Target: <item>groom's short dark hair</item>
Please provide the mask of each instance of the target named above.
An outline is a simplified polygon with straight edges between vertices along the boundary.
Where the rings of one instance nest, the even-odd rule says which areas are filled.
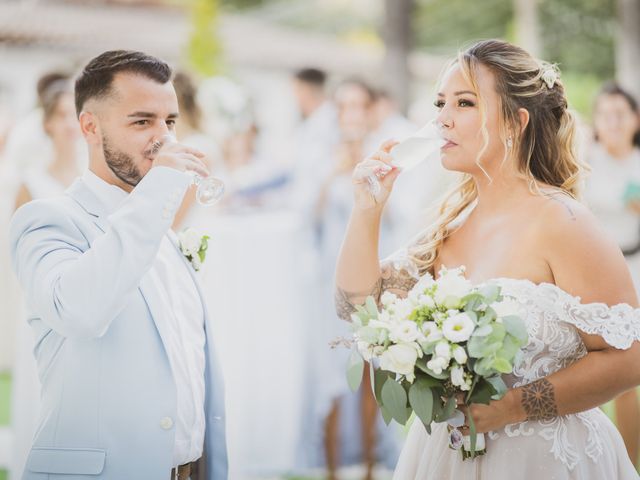
[[[92,98],[102,98],[108,96],[111,92],[111,88],[114,76],[118,73],[123,72],[138,74],[162,84],[166,83],[171,79],[172,71],[168,64],[157,58],[142,52],[122,50],[114,50],[105,52],[89,61],[75,82],[75,104],[77,115],[81,113],[85,103]]]

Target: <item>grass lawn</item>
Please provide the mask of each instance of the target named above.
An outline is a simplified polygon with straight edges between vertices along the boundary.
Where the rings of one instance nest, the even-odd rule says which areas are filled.
[[[5,426],[9,424],[10,413],[9,411],[10,393],[11,381],[9,373],[4,372],[0,372],[0,426]],[[0,480],[7,480],[7,472],[0,469]]]

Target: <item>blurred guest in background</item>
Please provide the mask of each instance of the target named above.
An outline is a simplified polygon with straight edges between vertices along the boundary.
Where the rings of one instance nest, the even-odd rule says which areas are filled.
[[[42,111],[42,128],[51,141],[52,151],[51,162],[47,165],[35,165],[26,170],[21,186],[18,191],[16,201],[16,209],[23,204],[35,198],[40,198],[62,193],[80,173],[78,153],[76,146],[80,133],[75,111],[72,87],[68,76],[58,73],[52,73],[43,76],[38,83],[38,91],[39,105]]]
[[[59,195],[80,175],[80,161],[76,144],[80,137],[80,131],[75,111],[73,89],[69,76],[58,71],[41,76],[37,86],[39,106],[42,112],[42,128],[51,141],[50,163],[46,164],[35,162],[25,171],[14,204],[15,209],[32,200]],[[17,333],[15,337],[15,364],[13,376],[11,420],[14,441],[12,470],[16,479],[21,475],[34,435],[40,408],[40,387],[35,360],[32,351],[35,345],[33,336],[21,307],[22,301],[13,301],[17,307],[16,312]]]
[[[351,174],[354,167],[367,154],[366,147],[369,136],[376,125],[374,119],[375,93],[367,83],[358,79],[350,79],[339,85],[334,94],[335,103],[338,111],[339,141],[335,148],[330,175],[324,180],[315,208],[318,223],[320,259],[323,281],[323,295],[322,310],[328,330],[324,338],[325,368],[321,378],[331,401],[325,424],[325,453],[329,479],[335,479],[338,466],[364,462],[366,470],[365,479],[371,479],[377,459],[376,447],[380,446],[388,463],[392,466],[397,458],[397,448],[393,443],[393,430],[382,426],[376,402],[372,395],[368,376],[357,394],[351,393],[346,383],[344,372],[348,354],[347,350],[330,351],[326,347],[326,342],[336,338],[349,336],[349,329],[345,322],[341,322],[334,313],[333,295],[331,291],[331,283],[343,234],[347,226],[352,206]],[[388,214],[383,220],[381,250],[387,251],[391,235],[391,219]]]
[[[205,133],[202,123],[202,112],[197,100],[197,88],[191,76],[184,72],[177,72],[174,77],[173,82],[178,100],[180,116],[176,126],[176,135],[181,143],[197,149],[205,154],[209,168],[214,171],[216,176],[220,176],[222,166],[220,149],[211,135]],[[196,202],[196,188],[192,185],[185,195],[183,202],[175,217],[173,227],[176,231],[185,226],[185,221],[192,209],[197,209],[201,208]]]
[[[301,122],[293,137],[293,160],[291,184],[292,197],[290,202],[292,206],[309,218],[316,203],[323,181],[330,173],[332,169],[332,153],[338,139],[337,118],[335,108],[326,96],[326,87],[327,77],[324,71],[314,68],[305,68],[295,73],[293,80],[293,91],[300,114]]]
[[[637,290],[640,294],[640,114],[637,101],[630,94],[615,83],[609,83],[604,86],[596,97],[594,113],[594,143],[587,150],[586,156],[592,170],[587,182],[586,199],[601,224],[617,241],[624,253]],[[630,457],[637,466],[638,460],[640,433],[640,413],[637,391],[633,389],[623,394],[614,401],[618,426],[626,445]]]

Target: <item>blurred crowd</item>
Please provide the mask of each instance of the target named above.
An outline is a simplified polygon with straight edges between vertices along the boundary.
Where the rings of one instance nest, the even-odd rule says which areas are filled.
[[[290,466],[289,472],[306,468],[326,469],[328,478],[337,478],[340,466],[352,464],[364,465],[364,478],[373,478],[375,464],[395,465],[403,433],[384,425],[367,383],[355,394],[348,389],[345,374],[348,350],[328,347],[332,340],[350,335],[348,325],[336,318],[333,306],[333,271],[344,232],[349,219],[352,199],[351,172],[354,166],[389,138],[401,140],[421,127],[404,116],[390,95],[359,78],[333,79],[317,68],[306,68],[293,73],[290,80],[290,92],[299,111],[299,123],[289,136],[290,159],[271,159],[264,147],[264,126],[257,123],[250,93],[245,87],[227,78],[218,77],[197,81],[184,71],[176,74],[174,82],[180,106],[180,120],[177,127],[178,140],[205,152],[212,172],[226,183],[226,195],[216,207],[207,209],[197,203],[194,190],[188,193],[174,223],[175,231],[190,226],[212,231],[222,217],[257,218],[265,212],[280,212],[292,218],[300,230],[298,254],[302,256],[292,264],[301,271],[282,273],[306,279],[308,314],[299,320],[308,334],[292,340],[303,343],[309,377],[297,387],[306,406],[293,421],[303,425],[299,438],[298,464]],[[6,233],[12,212],[30,200],[62,194],[88,164],[75,112],[71,72],[47,72],[37,83],[37,104],[28,115],[17,118],[0,103],[0,368],[13,370],[12,420],[15,467],[18,471],[30,442],[38,409],[38,383],[31,353],[33,347],[21,303],[20,292],[11,272]],[[614,83],[604,85],[594,100],[593,119],[584,119],[579,152],[592,169],[584,185],[584,199],[622,249],[640,292],[640,115],[637,100]],[[380,254],[383,258],[407,243],[429,220],[429,206],[446,191],[452,176],[433,158],[400,177],[383,219]],[[632,458],[637,458],[640,433],[640,415],[636,393],[631,391],[616,402],[618,423]],[[244,430],[230,436],[230,441],[243,442],[252,432]],[[254,319],[230,318],[229,322],[249,322]],[[246,275],[260,275],[260,265]]]

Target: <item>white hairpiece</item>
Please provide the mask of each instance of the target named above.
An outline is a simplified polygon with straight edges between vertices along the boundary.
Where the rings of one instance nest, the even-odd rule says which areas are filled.
[[[544,68],[543,74],[542,72],[541,78],[546,85],[548,89],[552,89],[557,81],[559,76],[557,72],[553,66],[551,65],[542,68]]]

